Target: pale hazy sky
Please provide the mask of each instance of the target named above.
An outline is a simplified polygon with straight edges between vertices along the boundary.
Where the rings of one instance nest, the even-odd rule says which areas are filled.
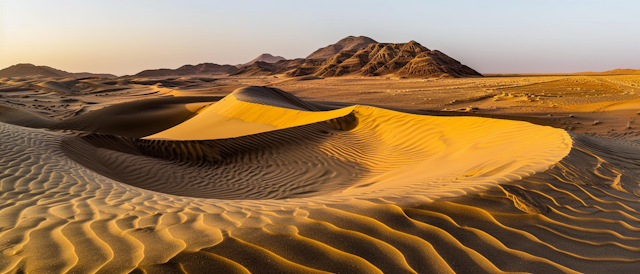
[[[525,73],[599,71],[621,68],[640,69],[640,0],[624,1],[559,0],[547,1],[442,1],[376,1],[323,0],[319,1],[272,1],[101,0],[0,0],[0,69],[18,63],[30,63],[50,66],[72,72],[105,72],[119,75],[136,73],[150,68],[176,68],[182,65],[209,62],[224,64],[244,63],[265,52],[289,58],[299,58],[349,35],[364,35],[381,42],[401,43],[414,40],[431,49],[437,49],[483,73]]]

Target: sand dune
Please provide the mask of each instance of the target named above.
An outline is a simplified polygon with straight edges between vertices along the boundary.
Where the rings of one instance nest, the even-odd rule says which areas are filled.
[[[487,273],[516,272],[553,273],[589,273],[634,272],[640,267],[639,204],[640,149],[635,143],[588,136],[524,122],[472,117],[423,116],[360,105],[321,111],[315,104],[273,88],[253,87],[237,90],[220,101],[182,102],[179,106],[193,115],[176,124],[156,122],[167,130],[139,139],[141,132],[128,137],[91,128],[50,130],[48,122],[14,125],[31,119],[25,113],[7,109],[2,116],[14,124],[0,123],[0,183],[0,272],[55,273],[181,273],[218,271],[224,273]],[[146,123],[167,118],[172,111],[147,112]],[[113,109],[140,109],[143,105],[114,105]]]

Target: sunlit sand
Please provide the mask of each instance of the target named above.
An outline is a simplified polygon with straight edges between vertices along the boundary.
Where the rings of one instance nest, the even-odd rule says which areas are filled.
[[[3,79],[0,91],[7,101],[0,110],[2,142],[2,207],[0,211],[1,272],[147,273],[220,271],[224,273],[325,273],[565,272],[631,271],[639,266],[636,222],[640,217],[638,148],[634,141],[640,132],[631,121],[637,114],[636,76],[525,76],[513,77],[437,80],[281,78],[240,78],[241,88],[224,82],[224,77],[216,83],[191,78],[143,80],[134,78],[114,86],[107,80]],[[393,96],[394,100],[378,101]]]

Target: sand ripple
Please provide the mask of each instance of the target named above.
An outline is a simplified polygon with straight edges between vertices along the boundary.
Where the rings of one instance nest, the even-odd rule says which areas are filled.
[[[640,149],[631,144],[575,134],[521,122],[465,117],[427,117],[356,105],[340,116],[288,126],[276,122],[284,117],[269,117],[266,108],[261,123],[273,126],[251,135],[227,139],[167,140],[131,138],[84,132],[57,132],[0,123],[0,252],[0,272],[59,273],[171,273],[219,271],[223,273],[392,273],[512,272],[559,273],[576,272],[603,273],[636,271],[640,265],[640,201],[637,196],[640,167]],[[236,103],[287,108],[285,97],[280,105],[268,104],[274,96],[268,95],[252,103],[235,98]],[[298,102],[296,111],[313,112]],[[244,126],[251,127],[254,122],[245,117]],[[281,116],[291,112],[274,109]]]

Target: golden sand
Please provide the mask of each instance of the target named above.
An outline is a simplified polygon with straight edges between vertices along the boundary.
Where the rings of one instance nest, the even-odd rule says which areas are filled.
[[[0,160],[0,272],[55,273],[182,273],[186,272],[257,273],[477,273],[485,272],[590,273],[632,272],[640,266],[638,227],[640,216],[640,148],[632,141],[605,139],[519,121],[486,118],[416,115],[361,104],[327,109],[273,88],[253,87],[240,89],[221,100],[169,97],[149,108],[141,101],[109,106],[61,123],[11,109],[2,109]],[[627,111],[636,105],[632,101],[604,111]],[[132,135],[115,134],[124,120]],[[93,114],[100,127],[81,117]],[[138,86],[142,97],[150,91]],[[169,120],[177,114],[181,117],[179,122]]]

